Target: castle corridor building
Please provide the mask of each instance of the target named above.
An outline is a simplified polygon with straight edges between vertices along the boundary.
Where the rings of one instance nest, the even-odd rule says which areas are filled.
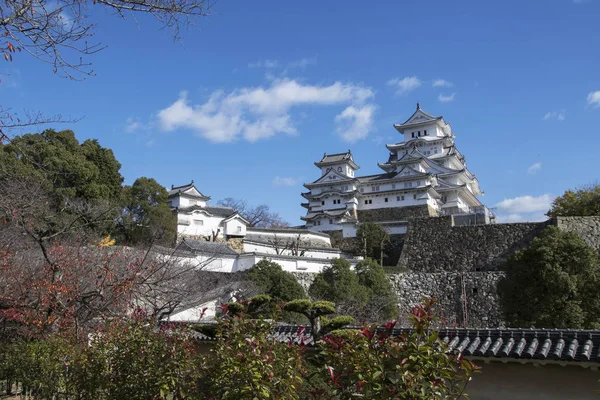
[[[482,194],[477,178],[467,168],[465,158],[457,149],[454,142],[455,135],[450,126],[442,117],[436,117],[423,111],[417,103],[417,109],[407,121],[393,126],[402,136],[403,140],[398,143],[385,145],[389,151],[388,161],[377,164],[384,172],[380,174],[367,176],[357,176],[356,172],[359,168],[350,152],[326,155],[314,165],[321,169],[321,177],[313,182],[304,184],[309,191],[301,195],[308,201],[301,204],[308,211],[303,218],[309,230],[320,231],[342,231],[344,237],[354,237],[358,222],[372,221],[380,224],[390,233],[405,233],[408,217],[454,215],[465,224],[495,223],[494,215],[476,197]]]

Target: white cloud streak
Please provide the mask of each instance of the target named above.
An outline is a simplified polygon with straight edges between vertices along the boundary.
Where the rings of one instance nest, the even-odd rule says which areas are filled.
[[[548,112],[544,115],[543,119],[544,121],[551,120],[564,121],[566,118],[566,113],[564,109],[559,111],[554,111]]]
[[[299,181],[300,180],[292,177],[282,177],[276,176],[273,181],[273,184],[279,186],[294,186],[298,184]]]
[[[498,222],[504,223],[527,222],[538,222],[546,220],[547,216],[544,215],[550,208],[554,197],[550,194],[544,194],[539,196],[532,196],[528,195],[504,200],[496,205]]]
[[[270,87],[259,87],[241,88],[228,92],[220,90],[213,92],[205,103],[197,105],[191,105],[186,92],[182,92],[177,100],[169,106],[159,111],[157,115],[160,126],[164,131],[171,131],[183,128],[195,131],[197,135],[213,142],[231,142],[242,138],[250,142],[255,142],[282,133],[291,135],[298,133],[290,115],[292,108],[307,105],[331,106],[336,105],[346,105],[345,109],[335,117],[338,133],[346,140],[351,142],[367,136],[372,126],[372,117],[376,105],[366,103],[375,96],[372,89],[357,84],[336,82],[328,86],[306,85],[290,79],[273,80]]]
[[[389,80],[386,85],[396,88],[396,94],[405,94],[410,92],[416,89],[422,85],[421,80],[415,76],[410,77],[405,77],[401,79],[397,77]]]
[[[595,108],[600,108],[600,90],[598,91],[590,92],[587,97],[587,104]]]
[[[538,172],[541,168],[542,166],[541,162],[536,162],[527,169],[528,174],[534,174]]]
[[[505,199],[496,205],[497,209],[502,212],[511,214],[518,213],[522,213],[545,212],[549,210],[554,197],[550,194],[545,194],[538,196],[529,196],[531,195],[521,196],[510,199]]]
[[[454,101],[455,97],[455,93],[450,94],[452,95],[447,95],[439,94],[438,97],[438,101],[440,101],[442,103],[446,103]]]
[[[433,81],[432,86],[435,87],[451,87],[455,85],[451,82],[447,81],[443,79],[437,79]]]

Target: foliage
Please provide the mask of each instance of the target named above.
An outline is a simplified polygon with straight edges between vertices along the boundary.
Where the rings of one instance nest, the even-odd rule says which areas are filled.
[[[589,246],[576,234],[562,231],[552,226],[545,229],[539,237],[534,238],[530,246],[510,257],[505,264],[506,276],[499,284],[498,288],[501,304],[508,325],[516,327],[595,329],[600,328],[600,257],[597,251]]]
[[[334,259],[330,266],[325,267],[315,278],[309,289],[309,293],[312,298],[326,300],[336,303],[341,314],[351,315],[360,321],[379,322],[395,316],[397,312],[396,299],[389,282],[382,267],[372,260],[366,260],[357,264],[356,269],[352,270],[349,262],[343,259]]]
[[[561,196],[556,198],[553,202],[551,208],[547,214],[549,217],[562,216],[600,216],[600,184],[596,183],[596,184],[585,186],[574,191],[572,190],[568,190]]]
[[[47,129],[41,133],[35,134],[27,134],[13,138],[9,144],[0,144],[0,164],[5,177],[24,180],[39,180],[55,194],[64,199],[76,197],[88,200],[113,200],[120,197],[123,178],[119,172],[121,165],[115,158],[112,150],[104,148],[95,140],[89,139],[80,144],[71,130],[58,131]]]
[[[398,299],[388,279],[384,268],[375,261],[371,259],[367,259],[357,263],[355,270],[361,285],[368,288],[370,293],[366,308],[368,310],[381,318],[382,320],[395,317],[399,311],[397,307]]]
[[[264,259],[256,263],[249,271],[250,280],[255,283],[263,293],[270,295],[276,302],[284,302],[307,297],[303,288],[292,274],[283,270],[279,264]]]
[[[365,326],[359,331],[346,331],[342,334],[327,336],[319,346],[320,363],[325,366],[329,374],[325,393],[315,393],[322,397],[326,394],[335,399],[348,399],[360,397],[374,399],[437,399],[458,398],[462,396],[470,377],[476,368],[468,361],[460,359],[459,355],[448,353],[448,345],[438,338],[437,334],[428,330],[433,320],[431,310],[434,301],[427,299],[425,304],[414,309],[411,318],[414,328],[413,333],[396,336],[391,335],[396,322],[387,323],[383,331],[377,329],[377,326]]]
[[[0,378],[21,384],[25,394],[41,400],[57,398],[77,398],[82,400],[135,399],[319,399],[341,400],[355,398],[400,399],[426,399],[459,398],[476,367],[455,353],[448,352],[448,346],[431,330],[433,301],[427,299],[423,305],[415,307],[411,315],[413,330],[399,335],[392,335],[396,322],[388,322],[383,329],[366,326],[359,330],[351,329],[334,330],[318,339],[316,350],[307,348],[300,336],[299,344],[285,343],[272,336],[275,322],[259,317],[258,309],[272,301],[264,295],[247,301],[223,305],[224,314],[215,327],[214,345],[208,353],[201,350],[186,327],[163,325],[157,330],[138,308],[129,320],[115,319],[94,331],[83,344],[60,335],[53,335],[45,340],[21,340],[0,343]],[[286,306],[298,312],[308,312],[323,318],[336,310],[334,304],[300,299],[289,302]],[[343,317],[336,317],[327,323],[340,327],[350,320]]]
[[[269,336],[273,323],[263,319],[252,319],[248,313],[249,304],[253,302],[252,298],[249,303],[245,303],[242,310],[237,310],[233,316],[220,321],[217,336],[218,341],[208,357],[203,382],[205,386],[204,391],[212,394],[208,398],[229,399],[299,399],[305,367],[301,347],[294,345],[280,342]]]
[[[359,225],[356,234],[357,239],[361,243],[364,257],[370,257],[375,259],[379,259],[380,263],[383,264],[383,252],[386,245],[390,240],[389,234],[384,229],[381,225],[371,222],[364,222]]]
[[[217,205],[232,208],[248,221],[248,226],[252,227],[267,228],[287,227],[288,223],[284,221],[278,213],[271,211],[269,206],[264,204],[256,206],[251,206],[243,199],[225,198],[217,202]]]
[[[132,186],[125,186],[123,190],[124,204],[119,229],[126,244],[147,244],[156,243],[170,245],[175,241],[177,225],[177,217],[171,210],[167,203],[168,193],[166,189],[152,178],[141,177],[137,179]]]

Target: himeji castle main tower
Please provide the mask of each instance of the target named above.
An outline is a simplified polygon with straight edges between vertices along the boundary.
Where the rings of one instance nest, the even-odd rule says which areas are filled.
[[[308,201],[300,204],[308,210],[303,218],[308,229],[319,231],[342,231],[345,237],[354,237],[359,222],[371,221],[382,225],[390,233],[406,233],[407,220],[412,217],[455,215],[455,224],[485,224],[495,222],[495,217],[476,197],[482,194],[477,178],[467,168],[465,158],[456,148],[451,127],[442,117],[436,117],[423,111],[417,103],[417,109],[407,121],[393,126],[404,137],[402,142],[385,145],[390,152],[387,162],[377,164],[385,173],[367,176],[357,176],[356,172],[359,168],[350,152],[326,155],[314,165],[321,169],[321,177],[314,182],[303,184],[309,191],[301,194]]]

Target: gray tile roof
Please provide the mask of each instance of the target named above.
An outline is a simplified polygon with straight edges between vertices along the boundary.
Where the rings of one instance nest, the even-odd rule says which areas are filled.
[[[191,251],[196,252],[201,252],[211,254],[216,256],[219,255],[225,255],[238,256],[239,254],[230,248],[226,243],[218,242],[212,242],[196,239],[184,238],[180,244],[179,243],[178,249]]]
[[[507,359],[524,360],[587,362],[600,363],[600,330],[557,330],[535,329],[486,329],[446,328],[438,330],[438,336],[448,344],[451,350],[459,352],[468,357],[499,359],[503,361]],[[309,345],[313,345],[310,327],[306,326],[284,325],[274,326],[273,337],[282,342]],[[392,336],[399,336],[405,333],[410,333],[411,329],[402,329],[398,328],[392,330]],[[207,337],[200,340],[215,340]],[[359,329],[357,326],[346,329]]]
[[[195,187],[193,179],[190,184],[179,186],[174,186],[173,184],[170,190],[168,190],[168,197],[172,197],[176,195],[184,192],[189,189],[194,188],[200,193],[200,198],[210,199],[210,196],[206,196],[199,191],[196,187]],[[195,196],[193,197],[197,197],[199,196]]]
[[[179,210],[183,212],[190,212],[196,210],[203,210],[215,216],[228,217],[232,215],[236,212],[233,208],[216,206],[205,206],[196,205],[189,207],[180,207]]]
[[[352,160],[352,155],[350,151],[343,153],[329,154],[331,155],[324,154],[323,158],[321,159],[319,163],[332,163],[339,162],[347,160]]]

